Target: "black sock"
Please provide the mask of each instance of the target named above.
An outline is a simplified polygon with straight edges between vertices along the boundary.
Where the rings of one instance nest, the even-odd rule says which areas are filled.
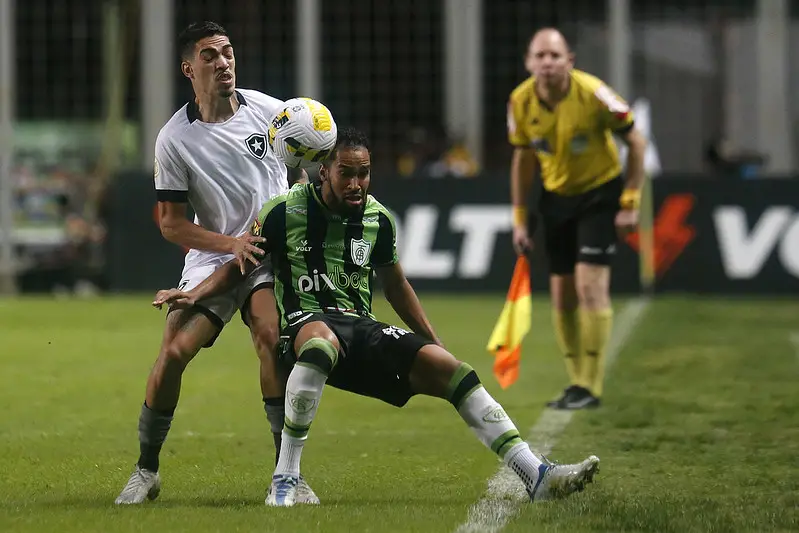
[[[263,398],[265,411],[270,424],[275,446],[275,463],[277,466],[282,440],[281,436],[285,418],[284,397],[273,397],[271,398]]]
[[[276,467],[279,459],[280,450],[282,443],[282,432],[277,433],[273,433],[273,438],[275,446],[275,465]]]
[[[137,463],[139,467],[153,472],[157,472],[159,468],[159,457],[161,449],[169,431],[174,414],[174,409],[167,411],[156,411],[149,408],[145,402],[142,406],[138,425],[140,446],[140,456]]]

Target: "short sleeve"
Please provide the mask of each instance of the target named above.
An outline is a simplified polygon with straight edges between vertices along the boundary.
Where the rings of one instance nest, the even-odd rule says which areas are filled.
[[[373,267],[380,267],[389,266],[397,263],[398,259],[396,243],[396,226],[392,215],[386,209],[380,209],[378,216],[378,231],[374,250],[371,256],[371,262]]]
[[[286,195],[285,194],[273,198],[264,204],[257,217],[253,222],[250,228],[250,235],[266,238],[266,242],[262,243],[257,243],[257,246],[267,252],[274,249],[281,244],[285,236],[285,231]]]
[[[601,119],[605,128],[609,129],[615,133],[623,134],[632,129],[634,122],[634,118],[632,110],[626,101],[608,86],[602,83],[594,92],[600,112]]]
[[[154,179],[157,197],[158,201],[171,202],[188,202],[188,191],[189,187],[188,168],[169,139],[160,134],[155,143]]]
[[[525,133],[523,128],[524,120],[525,102],[516,94],[512,94],[507,104],[507,129],[508,139],[511,145],[518,147],[527,147],[531,144],[530,140]]]

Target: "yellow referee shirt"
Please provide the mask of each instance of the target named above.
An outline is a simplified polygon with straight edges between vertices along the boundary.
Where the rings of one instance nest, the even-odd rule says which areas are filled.
[[[534,76],[523,82],[511,93],[508,105],[508,135],[510,143],[517,147],[527,147],[535,149],[541,168],[541,179],[546,190],[563,195],[573,195],[582,193],[597,187],[619,175],[622,169],[617,149],[612,137],[612,133],[623,134],[632,129],[634,118],[631,109],[624,100],[598,78],[578,70],[572,70],[568,95],[552,109],[538,99],[534,87]]]

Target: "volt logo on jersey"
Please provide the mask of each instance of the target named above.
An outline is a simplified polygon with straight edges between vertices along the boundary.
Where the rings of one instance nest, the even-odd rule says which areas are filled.
[[[266,136],[261,133],[253,133],[244,141],[248,149],[251,154],[258,159],[263,159],[267,151],[266,142]]]

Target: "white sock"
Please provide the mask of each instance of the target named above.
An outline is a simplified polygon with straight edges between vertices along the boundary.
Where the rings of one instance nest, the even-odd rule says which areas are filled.
[[[505,463],[518,475],[528,489],[532,489],[538,480],[539,474],[539,467],[544,463],[537,455],[533,453],[529,446],[526,442],[520,442],[508,450],[504,458]]]
[[[275,470],[275,475],[290,475],[294,477],[299,477],[300,471],[300,461],[303,448],[307,437],[294,437],[288,434],[283,430],[279,458]]]
[[[538,478],[538,468],[544,462],[531,451],[528,444],[522,440],[516,427],[499,403],[495,401],[482,385],[473,369],[467,363],[462,363],[451,379],[448,389],[448,398],[458,411],[460,415],[482,443],[496,453],[522,480],[529,489],[533,488]]]
[[[335,363],[337,352],[330,342],[320,339],[311,339],[301,348],[299,357],[288,379],[285,400],[285,417],[279,458],[273,475],[289,475],[298,477],[300,472],[300,459],[309,429],[317,411],[324,387],[329,373]]]
[[[516,427],[507,415],[500,404],[494,400],[481,384],[462,400],[458,409],[459,414],[483,444],[503,458],[508,451],[516,444],[522,442]]]

